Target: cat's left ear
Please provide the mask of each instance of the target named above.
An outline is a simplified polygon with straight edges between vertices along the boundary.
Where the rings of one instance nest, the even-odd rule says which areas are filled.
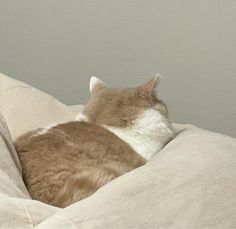
[[[161,76],[158,72],[155,77],[144,84],[140,86],[139,87],[140,92],[145,95],[152,97],[156,97],[157,95],[157,88],[161,81]]]
[[[97,77],[93,76],[90,78],[90,83],[89,87],[91,95],[93,95],[99,91],[100,90],[106,87],[105,83]]]

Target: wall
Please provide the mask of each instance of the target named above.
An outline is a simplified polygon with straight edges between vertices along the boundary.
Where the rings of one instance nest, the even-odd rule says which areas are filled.
[[[174,121],[182,123],[192,123],[204,128],[224,133],[236,137],[236,22],[236,1],[232,0],[136,0],[51,0],[0,0],[0,71],[24,81],[50,93],[67,104],[85,103],[89,99],[88,86],[89,76],[95,75],[100,77],[112,86],[135,86],[154,76],[156,72],[160,72],[164,77],[160,90],[160,95],[167,103]]]

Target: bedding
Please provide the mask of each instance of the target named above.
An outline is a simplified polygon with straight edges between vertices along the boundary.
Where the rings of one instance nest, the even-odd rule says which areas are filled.
[[[176,138],[168,144],[145,165],[112,181],[100,189],[90,197],[74,204],[64,209],[57,208],[31,199],[22,179],[21,172],[21,167],[13,145],[13,140],[27,131],[54,123],[63,122],[74,120],[76,115],[82,109],[82,105],[70,107],[60,102],[51,96],[22,82],[17,81],[5,75],[0,74],[0,124],[0,228],[34,228],[38,229],[83,228],[119,229],[134,228],[138,229],[145,228],[236,228],[236,139],[223,135],[198,128],[192,125],[175,125],[178,131]]]

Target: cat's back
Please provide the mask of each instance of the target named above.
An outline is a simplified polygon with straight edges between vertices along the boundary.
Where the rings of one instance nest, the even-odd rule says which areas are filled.
[[[15,141],[15,147],[22,165],[23,178],[32,198],[40,200],[51,204],[55,204],[55,193],[59,192],[71,178],[77,177],[80,174],[89,173],[86,177],[100,177],[103,183],[108,181],[107,178],[112,179],[144,164],[145,160],[140,156],[126,143],[119,138],[114,134],[103,127],[85,122],[69,122],[52,127],[48,129],[39,129],[25,134]],[[90,181],[94,184],[100,181]],[[66,185],[69,189],[71,185]]]
[[[87,155],[90,159],[103,160],[107,159],[123,161],[133,157],[134,158],[142,159],[129,145],[107,129],[97,125],[85,122],[80,122],[76,121],[57,125],[52,127],[49,129],[39,129],[25,134],[15,141],[15,146],[20,157],[28,155],[31,159],[46,160],[56,156],[61,158],[69,159],[68,156],[73,156],[80,160]],[[32,153],[37,150],[37,153]]]

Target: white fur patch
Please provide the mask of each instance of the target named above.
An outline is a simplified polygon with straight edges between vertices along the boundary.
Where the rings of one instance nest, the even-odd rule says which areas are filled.
[[[52,124],[51,124],[44,128],[39,129],[35,134],[36,135],[41,135],[46,133],[52,128],[58,125],[60,123],[54,124],[56,123]],[[77,121],[87,121],[87,117],[81,112],[79,113],[78,113],[75,119]]]
[[[36,132],[37,135],[41,135],[46,133],[53,127],[57,125],[58,124],[50,124],[52,125],[48,125],[47,127],[41,129]]]
[[[173,137],[174,131],[169,121],[158,111],[153,109],[149,109],[143,113],[134,121],[132,126],[125,128],[119,128],[108,126],[103,126],[115,134],[130,145],[137,153],[143,157],[148,160],[156,153],[163,148],[166,143]]]
[[[75,121],[88,121],[87,117],[81,112],[79,113],[78,113],[75,119],[77,120]]]

